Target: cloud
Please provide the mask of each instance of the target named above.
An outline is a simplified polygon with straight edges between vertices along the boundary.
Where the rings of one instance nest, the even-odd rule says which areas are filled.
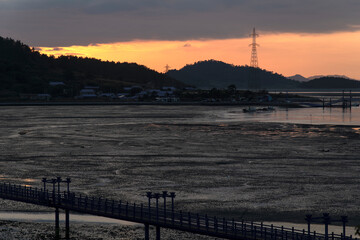
[[[60,55],[74,56],[82,56],[85,54],[77,53],[68,52]]]
[[[182,46],[184,47],[191,47],[191,44],[187,43]]]
[[[0,26],[1,32],[4,36],[19,39],[34,46],[50,46],[88,45],[92,43],[104,43],[126,41],[137,39],[150,40],[177,40],[204,39],[219,39],[247,37],[253,26],[263,32],[286,32],[321,33],[339,31],[353,31],[358,28],[351,27],[360,25],[360,19],[357,15],[360,11],[360,0],[271,0],[170,0],[61,0],[0,0]]]
[[[48,51],[61,51],[64,49],[60,47],[55,47],[50,50]]]

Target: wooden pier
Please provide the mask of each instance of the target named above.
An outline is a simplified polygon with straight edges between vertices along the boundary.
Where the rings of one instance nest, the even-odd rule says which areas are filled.
[[[308,227],[307,231],[246,221],[242,220],[229,219],[216,217],[195,213],[179,211],[175,211],[173,202],[175,196],[172,192],[170,195],[165,192],[158,194],[147,193],[148,201],[146,205],[113,200],[83,195],[70,192],[69,187],[70,179],[63,181],[59,178],[50,180],[43,179],[44,185],[41,189],[7,183],[0,184],[0,198],[54,208],[55,210],[55,239],[60,239],[59,209],[64,210],[66,214],[65,223],[66,232],[65,239],[70,239],[69,228],[70,230],[70,212],[74,212],[94,215],[138,223],[144,224],[145,240],[149,240],[149,225],[156,226],[156,239],[160,239],[161,234],[159,229],[164,228],[171,229],[227,239],[256,240],[351,240],[352,236],[345,236],[345,220],[344,223],[344,233],[339,235],[327,232],[328,226],[331,222],[329,216],[324,214],[325,234],[320,234],[315,232],[311,232],[310,226],[311,222],[311,216],[307,216]],[[60,192],[60,182],[67,182],[67,191]],[[169,210],[166,207],[166,198],[171,196],[172,204]],[[52,190],[46,189],[46,183],[53,183]],[[151,198],[156,198],[156,207],[151,206]],[[164,206],[160,208],[158,200],[163,197]]]

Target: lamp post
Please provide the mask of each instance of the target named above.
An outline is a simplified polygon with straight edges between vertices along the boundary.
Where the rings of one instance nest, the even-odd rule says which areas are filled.
[[[152,192],[147,192],[146,195],[148,199],[148,214],[149,220],[151,217],[151,212],[150,214],[151,210],[151,204]]]
[[[46,183],[50,183],[53,184],[52,197],[53,202],[55,209],[55,239],[60,239],[59,214],[59,209],[58,205],[62,204],[61,203],[61,187],[60,185],[62,182],[67,183],[67,194],[69,198],[70,190],[70,186],[71,180],[70,178],[66,178],[66,180],[62,180],[62,178],[58,176],[59,177],[57,177],[53,179],[47,180],[47,178],[42,178],[42,180],[44,188],[44,197],[46,193]],[[66,234],[66,239],[70,239],[69,228],[70,228],[69,219],[69,211],[66,207],[65,210],[65,214]],[[56,196],[56,183],[57,185],[57,199]]]

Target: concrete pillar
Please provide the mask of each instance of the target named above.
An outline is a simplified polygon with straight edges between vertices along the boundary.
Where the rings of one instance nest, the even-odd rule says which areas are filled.
[[[66,234],[66,240],[69,240],[70,238],[70,224],[69,211],[67,208],[65,211],[65,218]]]
[[[156,226],[156,240],[160,240],[160,227],[158,226]]]
[[[60,233],[59,218],[59,208],[56,208],[55,211],[55,239],[58,240],[60,239]]]
[[[145,226],[145,240],[149,240],[149,224],[144,224]]]

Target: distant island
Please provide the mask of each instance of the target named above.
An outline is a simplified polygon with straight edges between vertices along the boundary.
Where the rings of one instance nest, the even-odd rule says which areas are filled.
[[[345,89],[360,88],[360,81],[350,79],[345,76],[319,76],[319,78],[307,79],[299,75],[288,78],[280,74],[268,71],[264,69],[254,68],[247,66],[238,66],[214,60],[207,60],[188,65],[178,70],[172,70],[168,72],[169,76],[174,78],[187,84],[194,85],[200,88],[210,89],[213,88],[225,88],[233,83],[237,88],[242,89],[292,90],[301,89]]]

